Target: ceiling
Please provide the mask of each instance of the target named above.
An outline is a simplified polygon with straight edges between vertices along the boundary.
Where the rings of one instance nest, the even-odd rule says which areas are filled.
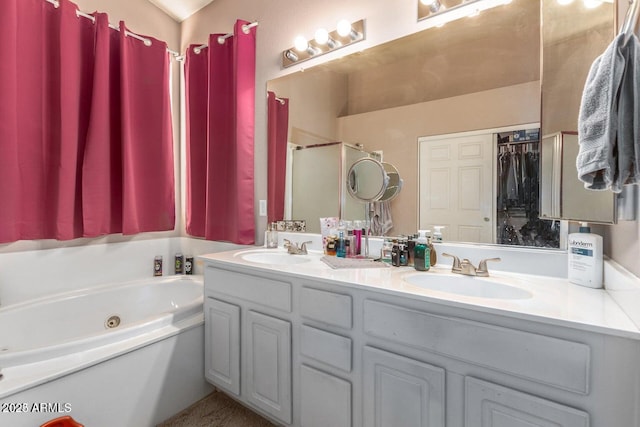
[[[160,8],[173,18],[179,22],[181,22],[185,19],[212,2],[214,0],[148,0],[153,4]]]

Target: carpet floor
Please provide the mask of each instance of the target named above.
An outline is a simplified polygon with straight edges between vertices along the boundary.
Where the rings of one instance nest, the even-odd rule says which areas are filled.
[[[215,391],[188,408],[169,419],[158,425],[158,427],[269,427],[276,426],[264,418],[248,409],[221,392]]]

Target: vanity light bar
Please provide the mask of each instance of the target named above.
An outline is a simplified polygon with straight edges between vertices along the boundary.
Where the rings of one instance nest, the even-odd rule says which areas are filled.
[[[438,8],[434,11],[433,3],[424,4],[422,1],[418,1],[418,21],[424,21],[426,25],[423,29],[434,27],[438,27],[450,22],[467,17],[476,15],[484,10],[511,3],[514,0],[460,0],[459,4],[446,8],[442,7]]]
[[[282,52],[282,66],[285,68],[338,49],[365,39],[365,20],[363,19],[350,24],[349,31],[346,31],[344,22],[340,22],[337,29],[321,36],[321,44],[315,39],[306,41],[304,49],[301,49],[302,46],[292,47]],[[346,25],[348,28],[348,20]]]

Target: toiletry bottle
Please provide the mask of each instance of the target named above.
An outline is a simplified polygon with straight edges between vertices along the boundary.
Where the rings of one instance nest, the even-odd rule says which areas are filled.
[[[182,253],[177,253],[175,254],[174,263],[174,272],[176,275],[183,274],[184,268],[184,258]]]
[[[428,271],[430,267],[430,259],[429,250],[427,245],[426,230],[420,230],[419,234],[414,251],[414,268],[419,271]]]
[[[398,243],[397,240],[394,240],[391,252],[391,264],[396,267],[400,266],[400,248]]]
[[[428,235],[427,238],[427,244],[430,254],[430,266],[435,266],[437,262],[437,253],[434,245],[433,244],[432,237]]]
[[[355,248],[355,253],[356,255],[360,255],[361,253],[362,237],[363,232],[363,228],[362,221],[356,220],[354,223]]]
[[[414,234],[410,236],[409,237],[407,241],[408,261],[408,265],[413,267],[414,263],[414,251],[416,243],[416,240],[418,236],[417,234]]]
[[[346,246],[344,232],[341,228],[338,232],[338,237],[336,249],[336,256],[339,257],[345,258],[346,256]]]
[[[393,245],[391,240],[389,238],[385,238],[383,242],[383,245],[381,251],[381,261],[390,264],[392,263],[391,254]]]
[[[442,232],[441,230],[446,227],[442,226],[434,226],[434,230],[435,230],[433,234],[433,242],[437,243],[441,243],[443,240]]]
[[[154,261],[154,276],[162,276],[163,272],[163,257],[161,256],[155,256]]]
[[[409,260],[409,254],[407,246],[407,240],[402,240],[400,244],[399,243],[400,257],[399,262],[400,266],[408,266]]]
[[[352,221],[345,221],[346,234],[345,239],[345,243],[346,247],[345,251],[346,257],[353,257],[355,254],[355,239],[353,225]]]
[[[195,269],[194,259],[193,255],[188,255],[185,257],[184,270],[186,275],[190,275],[194,274],[194,267]]]
[[[578,233],[571,233],[568,237],[568,278],[571,283],[593,288],[603,288],[603,241],[601,236],[590,232],[590,228],[586,222],[582,222]]]
[[[276,228],[276,224],[277,223],[273,222],[267,225],[267,229],[265,232],[265,248],[278,248],[278,234]]]
[[[337,244],[337,232],[335,229],[331,229],[329,233],[330,233],[327,237],[326,241],[325,254],[331,256],[336,256]]]

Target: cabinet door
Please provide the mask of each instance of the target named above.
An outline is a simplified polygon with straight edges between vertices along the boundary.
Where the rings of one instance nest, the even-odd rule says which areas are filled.
[[[276,418],[286,423],[290,423],[292,402],[291,391],[291,326],[289,322],[258,313],[250,310],[247,314],[246,337],[246,375],[247,398],[249,402]]]
[[[441,368],[391,353],[366,346],[363,350],[363,409],[364,425],[372,427],[445,427],[445,371]]]
[[[300,408],[301,427],[351,427],[352,413],[351,383],[347,381],[302,364],[300,371],[300,383],[301,387]]]
[[[208,297],[205,302],[205,377],[215,385],[229,392],[239,396],[240,390],[240,307]]]
[[[465,381],[465,427],[589,427],[589,415],[582,411],[517,391],[473,378],[467,377]]]

